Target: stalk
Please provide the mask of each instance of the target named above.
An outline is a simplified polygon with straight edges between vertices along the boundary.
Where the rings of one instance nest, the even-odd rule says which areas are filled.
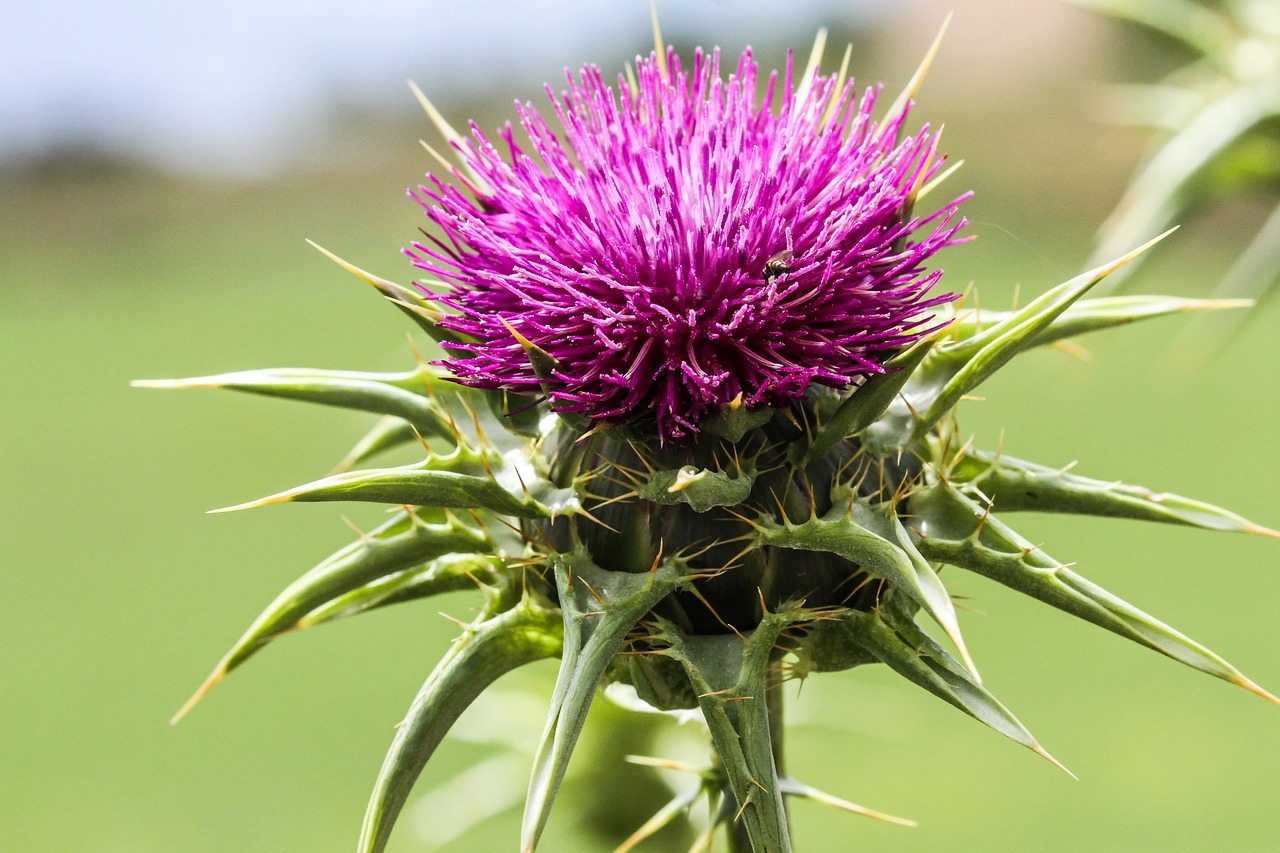
[[[777,777],[781,779],[785,775],[784,760],[784,712],[783,675],[780,662],[776,661],[770,667],[768,681],[769,686],[765,694],[769,725],[771,747]],[[741,820],[733,820],[728,825],[728,843],[730,853],[776,853],[768,850],[760,851],[753,847],[746,829],[745,823]],[[784,796],[784,818],[790,835],[790,813]],[[726,788],[726,796],[731,798],[732,794]]]

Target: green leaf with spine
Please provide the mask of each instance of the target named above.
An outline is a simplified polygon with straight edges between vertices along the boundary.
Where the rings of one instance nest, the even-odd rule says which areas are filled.
[[[955,404],[1019,353],[1066,337],[1157,316],[1224,305],[1163,297],[1080,298],[1133,254],[1056,287],[1016,312],[957,312],[947,331],[889,360],[890,370],[842,393],[816,392],[787,410],[749,409],[736,401],[708,420],[706,430],[681,446],[665,445],[635,429],[559,417],[543,401],[457,387],[429,367],[397,375],[323,371],[251,371],[201,379],[138,383],[155,387],[222,387],[367,411],[382,418],[343,462],[348,468],[414,434],[431,439],[421,464],[346,471],[236,508],[294,501],[358,500],[401,507],[390,521],[318,564],[277,598],[230,651],[184,711],[233,668],[286,632],[449,591],[477,588],[484,606],[428,679],[392,744],[369,805],[359,850],[381,852],[415,780],[456,716],[499,675],[526,662],[560,655],[560,673],[531,776],[521,850],[536,849],[595,694],[602,685],[622,681],[655,707],[700,710],[709,728],[715,763],[696,790],[678,796],[622,847],[629,849],[704,796],[710,803],[706,840],[723,825],[735,850],[790,850],[784,794],[852,806],[782,775],[777,765],[782,681],[877,662],[1045,758],[1038,741],[976,676],[938,570],[945,564],[982,575],[1222,679],[1276,700],[1211,651],[1081,577],[1025,540],[993,512],[1033,510],[1104,515],[1274,536],[1273,532],[1210,504],[1085,477],[955,443]],[[342,262],[430,330],[421,306],[390,284]],[[914,621],[921,610],[939,625],[960,653],[959,661]]]
[[[680,662],[698,698],[732,801],[738,803],[738,815],[753,850],[787,853],[792,849],[775,754],[774,729],[770,722],[767,694],[778,687],[770,685],[782,632],[791,625],[813,621],[818,614],[807,613],[796,606],[788,606],[778,613],[765,612],[756,626],[747,634],[688,635],[671,622],[658,616],[654,641],[666,647],[662,652]]]
[[[380,771],[364,818],[358,850],[380,850],[385,847],[396,819],[423,768],[460,714],[499,677],[525,664],[558,655],[562,648],[561,620],[558,610],[525,594],[519,595],[510,576],[496,573],[490,579],[497,587],[478,580],[487,600],[478,619],[467,625],[427,680],[398,729]]]

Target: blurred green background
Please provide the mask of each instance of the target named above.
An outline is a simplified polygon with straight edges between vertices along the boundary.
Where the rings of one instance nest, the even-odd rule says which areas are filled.
[[[413,275],[398,250],[414,238],[422,215],[403,193],[432,165],[415,140],[430,133],[424,119],[347,110],[324,139],[339,156],[273,170],[258,177],[177,173],[87,152],[58,153],[0,172],[0,354],[6,390],[0,421],[0,654],[0,850],[108,853],[347,850],[353,844],[368,791],[397,721],[456,628],[436,611],[467,617],[467,597],[400,607],[282,640],[214,692],[177,728],[165,723],[256,613],[281,587],[352,536],[343,518],[365,528],[377,518],[368,506],[296,505],[211,517],[202,513],[321,476],[369,424],[359,416],[234,394],[130,390],[130,378],[197,375],[270,365],[399,370],[414,357],[402,317],[303,243],[308,237],[362,266],[399,281]],[[859,803],[921,821],[917,830],[888,826],[802,803],[794,807],[798,850],[1274,851],[1280,708],[975,578],[943,574],[962,601],[965,635],[989,686],[1081,780],[1077,781],[884,671],[869,669],[809,679],[790,711],[789,770],[807,782]],[[1166,45],[1052,2],[963,3],[915,114],[946,125],[946,148],[967,162],[951,187],[978,191],[966,209],[979,239],[943,259],[951,289],[977,284],[982,304],[999,308],[1074,275],[1089,253],[1093,232],[1121,191],[1145,137],[1093,123],[1103,79],[1142,77],[1166,66]],[[1274,368],[1280,311],[1264,307],[1212,357],[1182,344],[1183,317],[1086,338],[1087,361],[1049,350],[1021,358],[962,409],[962,426],[1017,456],[1202,498],[1279,527],[1280,372]],[[1267,688],[1279,690],[1280,542],[1102,519],[1026,518],[1018,526],[1087,576],[1215,649]],[[506,809],[455,839],[449,825],[521,791],[555,667],[522,670],[466,715],[418,784],[423,794],[481,760],[515,770],[480,780],[473,796],[407,808],[393,851],[515,849],[519,812]],[[543,848],[550,851],[612,850],[623,814],[652,791],[637,768],[592,760],[632,748],[599,718],[591,726]],[[1205,296],[1263,208],[1247,195],[1195,216],[1136,277],[1135,290]],[[942,19],[942,4],[920,2],[832,40],[854,39],[858,79],[902,85]],[[451,118],[495,126],[513,93],[533,97],[532,82],[448,108]],[[498,713],[515,752],[480,737]],[[786,48],[754,38],[769,63]],[[674,748],[682,734],[663,730],[655,748]],[[646,49],[642,14],[631,53]]]

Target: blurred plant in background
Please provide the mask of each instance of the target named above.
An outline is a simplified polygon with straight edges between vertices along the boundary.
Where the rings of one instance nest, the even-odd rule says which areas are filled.
[[[1193,0],[1071,0],[1075,5],[1139,25],[1172,41],[1180,53],[1189,53],[1191,58],[1156,82],[1115,85],[1107,114],[1117,122],[1155,131],[1146,154],[1118,204],[1101,228],[1090,266],[1100,263],[1150,234],[1166,228],[1228,196],[1246,193],[1271,197],[1275,207],[1217,285],[1213,295],[1223,298],[1259,299],[1272,291],[1280,274],[1280,4],[1270,0],[1228,0],[1219,8]],[[1138,267],[1135,262],[1102,285],[1103,291],[1117,288]],[[1246,315],[1233,314],[1232,320],[1237,322]]]
[[[384,417],[341,465],[348,469],[389,448],[421,440],[428,457],[418,465],[351,470],[244,506],[291,501],[357,500],[391,504],[392,519],[316,566],[278,597],[227,655],[195,698],[269,642],[288,632],[438,593],[478,588],[484,604],[427,681],[396,736],[368,809],[360,850],[381,851],[419,773],[459,715],[498,677],[529,662],[561,656],[560,673],[527,794],[522,850],[536,847],[598,688],[609,685],[655,709],[700,711],[714,746],[711,766],[651,759],[697,776],[621,847],[627,850],[702,802],[706,821],[694,849],[706,849],[722,827],[733,850],[790,851],[786,794],[880,816],[796,782],[782,770],[781,681],[877,662],[1039,754],[1049,755],[979,680],[937,570],[946,564],[976,573],[1260,695],[1272,697],[1212,652],[1074,573],[992,514],[1028,510],[1120,517],[1267,535],[1275,533],[1208,504],[1025,462],[960,439],[954,407],[1022,351],[1111,326],[1224,303],[1162,297],[1081,298],[1149,245],[1128,251],[1008,312],[966,311],[925,293],[940,273],[924,273],[924,260],[956,239],[955,200],[924,216],[915,205],[944,178],[935,135],[899,136],[909,102],[927,64],[877,124],[846,82],[849,50],[837,76],[821,76],[822,35],[804,73],[778,82],[779,114],[741,94],[755,67],[745,56],[726,89],[701,56],[689,78],[662,44],[620,85],[624,110],[590,69],[559,108],[569,152],[530,111],[521,118],[546,171],[526,158],[509,132],[510,164],[478,133],[461,137],[423,100],[462,163],[422,193],[442,234],[414,247],[418,265],[459,287],[428,281],[425,295],[337,261],[372,285],[454,355],[451,361],[398,374],[279,369],[144,384],[163,387],[220,387],[374,412]],[[700,339],[646,362],[649,347],[685,321],[641,263],[664,252],[702,288],[729,288],[740,301],[716,329],[753,329],[755,304],[772,306],[761,322],[802,319],[749,353],[754,374]],[[777,203],[770,181],[744,181],[768,227],[716,230],[759,213],[748,204],[705,218],[683,168],[713,184],[721,167],[732,199],[738,169],[755,147],[734,148],[754,132],[765,147],[781,139],[789,157],[772,162],[789,194]],[[631,251],[618,285],[600,290],[594,276],[578,279],[589,257],[554,254],[573,241],[556,229],[571,214],[610,251]],[[1174,217],[1183,190],[1168,187],[1158,151],[1134,185],[1146,186],[1108,234]],[[601,372],[600,363],[625,347],[608,336],[638,304],[646,318],[628,371]],[[651,131],[655,140],[621,165],[648,174],[630,198],[602,162]],[[611,229],[651,201],[653,238],[628,246]],[[722,278],[704,279],[700,259],[728,238],[744,240]],[[822,311],[865,299],[861,328],[821,327]],[[499,792],[482,809],[456,814],[459,824],[486,818],[510,800]],[[956,658],[915,622],[921,613],[940,626],[959,654]],[[839,206],[868,209],[842,218],[817,215],[855,189]],[[600,331],[584,335],[576,325],[585,312]],[[560,210],[523,209],[534,198]],[[853,288],[829,306],[831,288]],[[809,361],[784,349],[799,342]]]

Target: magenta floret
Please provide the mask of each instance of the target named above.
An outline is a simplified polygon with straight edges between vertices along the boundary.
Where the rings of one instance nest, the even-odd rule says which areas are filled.
[[[417,266],[452,286],[446,293],[423,289],[454,312],[441,324],[475,340],[453,346],[445,365],[467,386],[535,392],[547,384],[556,407],[613,422],[652,422],[665,440],[695,432],[701,419],[740,395],[747,406],[778,406],[803,395],[813,384],[842,388],[880,371],[886,358],[937,327],[931,308],[954,297],[928,294],[942,270],[926,271],[925,261],[944,246],[958,242],[960,196],[926,217],[911,215],[914,191],[942,165],[929,127],[899,140],[906,112],[879,126],[871,117],[878,90],[857,97],[851,81],[836,93],[837,78],[817,76],[795,88],[790,61],[780,86],[775,71],[757,98],[757,66],[747,50],[727,80],[721,80],[718,52],[698,52],[688,72],[672,51],[665,74],[655,55],[640,61],[635,89],[620,77],[612,89],[595,67],[585,67],[559,96],[548,90],[561,130],[559,138],[531,105],[517,105],[523,137],[505,127],[506,157],[475,127],[460,148],[468,170],[449,183],[432,174],[415,195],[444,235],[406,250]],[[552,382],[541,384],[512,328],[559,362]]]

